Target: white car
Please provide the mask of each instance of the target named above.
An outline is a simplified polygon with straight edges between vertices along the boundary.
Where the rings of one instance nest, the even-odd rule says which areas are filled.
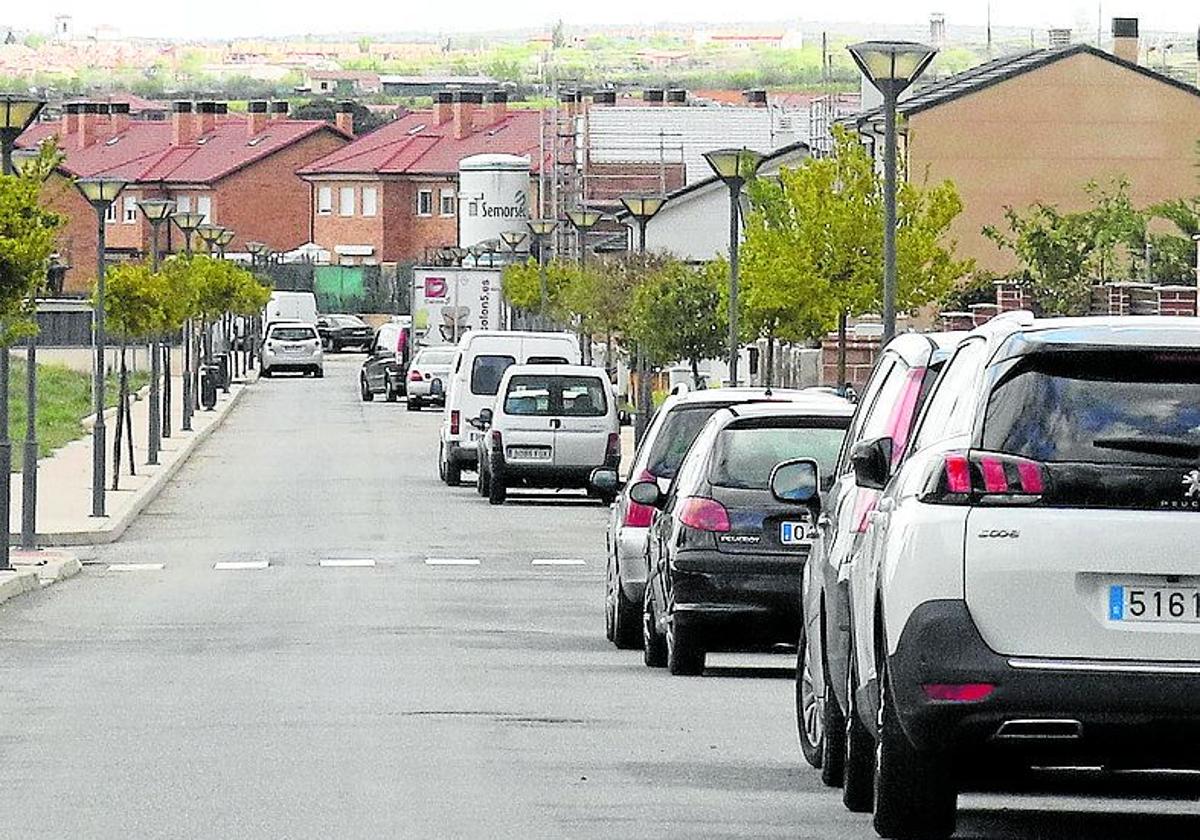
[[[491,408],[505,370],[513,364],[578,364],[580,360],[579,344],[575,334],[560,332],[492,331],[471,331],[459,340],[446,391],[446,403],[440,428],[438,461],[439,475],[446,484],[457,487],[461,479],[461,470],[476,470],[478,444],[482,434],[470,421],[478,419],[482,410]]]
[[[289,371],[312,375],[318,378],[323,377],[323,352],[319,335],[314,325],[297,321],[278,321],[270,324],[261,346],[260,359],[261,376],[270,377],[279,372]]]
[[[511,487],[591,489],[590,480],[593,471],[604,466],[616,471],[620,458],[619,414],[604,370],[584,365],[510,365],[502,378],[493,408],[484,410],[477,424],[484,434],[479,443],[477,490],[493,504],[503,504]],[[609,493],[597,493],[605,504],[612,503]]]
[[[1027,312],[1000,316],[966,336],[942,371],[914,429],[907,458],[893,472],[890,437],[861,440],[850,455],[858,486],[883,490],[849,571],[854,670],[853,711],[877,741],[874,792],[875,829],[883,837],[946,837],[954,831],[957,793],[976,771],[990,770],[989,785],[1003,784],[1013,770],[1036,765],[1200,769],[1200,714],[1200,558],[1200,322],[1193,318],[1128,317],[1036,320]]]
[[[445,405],[446,389],[456,350],[452,345],[426,347],[419,349],[408,367],[405,377],[406,381],[407,407],[409,411],[417,411],[427,404]]]
[[[811,390],[744,388],[720,388],[672,393],[657,410],[635,455],[631,469],[629,485],[641,481],[657,481],[661,491],[666,493],[687,451],[706,422],[719,408],[733,404],[775,401],[790,401],[812,394]],[[621,649],[637,649],[642,645],[642,606],[647,575],[646,560],[646,539],[654,508],[631,501],[625,489],[620,493],[612,509],[606,534],[607,565],[605,599],[606,637]]]

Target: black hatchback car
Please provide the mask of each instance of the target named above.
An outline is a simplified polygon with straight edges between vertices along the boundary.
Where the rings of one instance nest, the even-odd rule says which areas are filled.
[[[667,493],[662,493],[655,482],[643,481],[630,487],[630,498],[657,509],[647,538],[647,580],[643,609],[644,662],[653,667],[667,666],[672,674],[696,675],[703,671],[707,651],[765,650],[779,643],[795,644],[801,625],[800,583],[803,566],[811,550],[816,524],[808,512],[774,498],[770,486],[771,473],[779,463],[799,458],[813,458],[819,465],[822,485],[827,484],[854,408],[850,402],[830,394],[790,402],[736,405],[719,409],[709,420],[688,451]]]
[[[328,352],[339,352],[349,347],[354,347],[364,351],[370,348],[374,334],[372,328],[357,316],[345,314],[330,314],[318,317],[316,326],[323,344]]]

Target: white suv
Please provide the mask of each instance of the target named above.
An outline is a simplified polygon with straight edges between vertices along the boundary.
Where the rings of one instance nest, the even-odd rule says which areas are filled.
[[[297,321],[276,321],[268,327],[260,352],[260,374],[265,377],[272,377],[276,372],[291,371],[301,372],[306,375],[310,373],[319,378],[323,376],[323,352],[320,338],[314,325]]]
[[[1200,769],[1200,710],[1200,563],[1195,550],[1200,531],[1200,324],[1196,319],[1143,317],[1036,320],[1026,312],[1000,316],[967,336],[936,381],[901,467],[891,476],[891,442],[887,437],[858,442],[851,456],[859,486],[884,490],[867,528],[867,544],[850,565],[856,712],[877,740],[874,792],[875,828],[884,837],[945,837],[954,829],[957,791],[980,767],[994,770],[989,783],[1003,782],[1008,770],[1031,766],[1087,766]]]
[[[611,387],[604,370],[589,366],[533,364],[508,366],[499,384],[493,409],[484,409],[477,423],[483,434],[479,440],[477,490],[493,504],[504,504],[509,487],[566,488],[589,489],[609,505],[613,491],[593,490],[590,480],[592,471],[601,467],[618,468],[620,456],[619,421]]]

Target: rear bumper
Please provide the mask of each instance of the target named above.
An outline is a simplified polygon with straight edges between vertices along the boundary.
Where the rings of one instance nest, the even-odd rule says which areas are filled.
[[[889,657],[889,671],[901,721],[912,742],[920,749],[942,751],[963,756],[989,750],[1022,762],[1050,765],[1092,764],[1134,767],[1200,767],[1200,751],[1194,747],[1200,736],[1200,663],[1167,663],[1025,659],[1000,655],[987,647],[963,601],[930,601],[915,609],[901,634],[896,652]],[[927,700],[921,686],[930,683],[987,683],[996,686],[990,696],[980,702],[960,703]]]
[[[799,637],[801,622],[800,577],[803,565],[802,559],[776,558],[767,563],[753,556],[725,555],[715,552],[689,552],[672,560],[670,573],[673,602],[673,619],[697,634],[702,645],[709,650],[735,650],[765,647],[780,643],[795,644]],[[738,570],[739,565],[747,566],[747,571]]]
[[[507,484],[528,487],[575,489],[588,487],[590,475],[596,466],[578,467],[559,467],[551,465],[534,465],[514,464],[506,462],[499,471]]]

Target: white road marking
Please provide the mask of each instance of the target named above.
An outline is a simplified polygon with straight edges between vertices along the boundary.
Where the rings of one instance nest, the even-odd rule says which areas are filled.
[[[586,565],[586,561],[580,559],[558,558],[541,558],[532,560],[531,566],[579,566]]]
[[[479,558],[455,558],[425,557],[425,564],[432,566],[475,566],[480,564]]]
[[[152,571],[164,570],[164,563],[116,563],[108,565],[106,571],[119,572]]]
[[[349,558],[341,559],[327,558],[320,560],[319,564],[321,567],[334,568],[364,567],[374,567],[376,564],[375,560],[370,558]]]
[[[269,568],[269,561],[265,560],[259,561],[230,561],[218,562],[214,564],[214,570],[260,570]]]

